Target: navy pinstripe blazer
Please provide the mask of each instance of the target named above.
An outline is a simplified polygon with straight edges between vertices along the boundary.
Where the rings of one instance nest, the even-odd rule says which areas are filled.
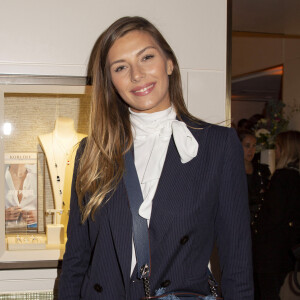
[[[155,290],[163,286],[169,291],[180,290],[196,292],[203,294],[209,294],[207,267],[215,240],[218,247],[222,279],[221,283],[224,300],[253,300],[253,294],[250,227],[247,194],[247,186],[241,145],[233,129],[203,123],[203,129],[190,129],[199,144],[198,155],[187,164],[182,164],[173,139],[171,138],[161,176],[153,202],[149,231],[151,248],[151,289],[153,295]],[[82,225],[74,185],[79,159],[84,147],[82,143],[77,152],[72,188],[70,217],[68,227],[68,237],[59,286],[59,299],[139,300],[144,294],[142,282],[136,279],[135,271],[130,279],[132,247],[132,218],[126,191],[123,181],[121,181],[111,199],[102,208],[97,210],[94,222],[90,218]]]

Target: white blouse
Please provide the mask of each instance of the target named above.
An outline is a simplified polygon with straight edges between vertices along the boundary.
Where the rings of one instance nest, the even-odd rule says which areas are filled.
[[[176,113],[174,107],[169,107],[168,109],[153,113],[137,113],[129,109],[130,113],[130,118],[134,142],[134,152],[135,164],[144,200],[139,210],[139,215],[147,220],[149,226],[152,208],[152,201],[155,194],[166,156],[170,139],[173,133],[174,140],[181,159],[181,163],[187,163],[197,155],[198,149],[198,143],[189,130],[184,122],[176,120]],[[133,243],[132,248],[132,252],[131,275],[136,264],[136,255]]]

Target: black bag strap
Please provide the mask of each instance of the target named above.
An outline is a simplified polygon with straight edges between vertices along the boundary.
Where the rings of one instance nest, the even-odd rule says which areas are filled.
[[[125,155],[125,171],[123,176],[129,200],[130,208],[132,214],[133,222],[133,237],[135,250],[137,258],[138,272],[138,278],[142,279],[150,276],[150,251],[149,234],[148,229],[147,220],[141,217],[138,212],[141,204],[143,203],[143,197],[134,162],[132,152],[128,151]]]

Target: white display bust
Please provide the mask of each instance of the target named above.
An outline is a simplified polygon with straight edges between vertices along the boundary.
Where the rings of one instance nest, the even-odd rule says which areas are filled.
[[[74,127],[74,120],[70,118],[63,117],[59,117],[55,123],[55,127],[53,131],[47,134],[41,135],[38,137],[42,148],[46,156],[47,164],[49,169],[51,182],[53,193],[55,208],[58,211],[63,209],[63,191],[65,176],[65,172],[66,166],[70,163],[68,160],[72,151],[74,151],[74,146],[86,135],[77,133]]]

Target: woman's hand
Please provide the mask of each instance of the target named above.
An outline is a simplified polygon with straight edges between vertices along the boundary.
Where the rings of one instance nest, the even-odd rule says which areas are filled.
[[[23,210],[22,213],[22,217],[24,221],[28,224],[36,223],[37,221],[37,211],[35,210]]]
[[[19,217],[21,212],[21,208],[17,206],[12,206],[14,207],[10,207],[6,209],[5,210],[5,221],[14,221],[18,220]]]

